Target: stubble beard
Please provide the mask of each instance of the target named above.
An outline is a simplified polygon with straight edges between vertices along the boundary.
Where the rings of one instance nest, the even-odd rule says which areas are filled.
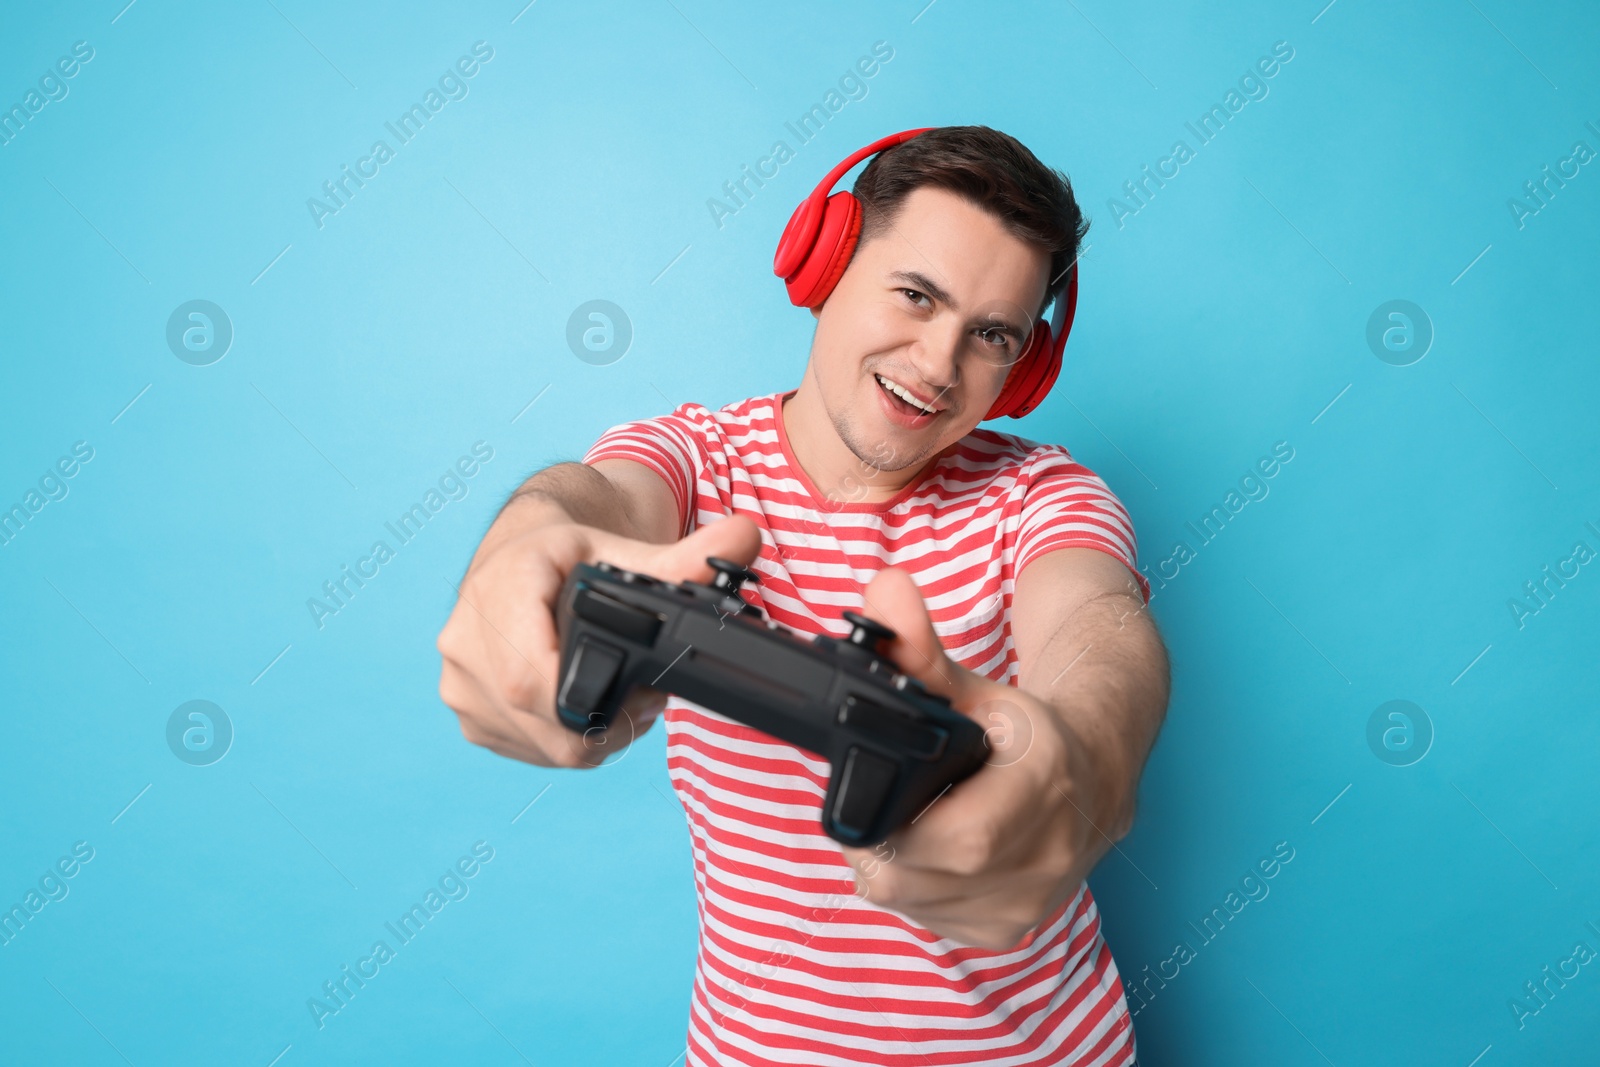
[[[827,413],[837,435],[857,459],[869,476],[876,472],[893,473],[922,464],[937,451],[938,441],[925,441],[915,452],[896,447],[891,438],[869,439],[868,435],[859,431],[850,415],[834,411],[829,408]],[[875,380],[869,375],[872,389],[880,389]]]

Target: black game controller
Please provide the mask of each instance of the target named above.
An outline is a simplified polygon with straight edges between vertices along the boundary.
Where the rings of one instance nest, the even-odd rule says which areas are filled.
[[[574,566],[561,591],[556,613],[561,645],[560,681],[556,701],[560,721],[576,732],[609,727],[626,695],[637,685],[654,686],[828,759],[833,770],[822,807],[822,828],[832,839],[851,846],[874,845],[911,820],[944,791],[982,767],[990,751],[982,727],[880,657],[881,645],[895,636],[889,628],[852,611],[842,613],[852,629],[847,639],[818,635],[809,641],[781,627],[738,594],[742,582],[759,580],[755,572],[724,559],[710,558],[714,582],[672,584],[600,563]]]

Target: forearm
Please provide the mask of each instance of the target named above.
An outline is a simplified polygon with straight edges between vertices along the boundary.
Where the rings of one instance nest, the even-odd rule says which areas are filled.
[[[1143,605],[1124,594],[1109,594],[1087,603],[1074,620],[1070,635],[1060,642],[1061,655],[1051,657],[1054,676],[1021,679],[1021,687],[1044,701],[1058,715],[1074,748],[1065,785],[1058,785],[1097,831],[1088,843],[1084,874],[1133,826],[1139,778],[1164,718],[1170,691],[1170,669],[1166,650]]]
[[[624,494],[604,475],[583,463],[569,462],[547,467],[527,479],[506,501],[479,546],[474,561],[508,540],[546,526],[561,523],[576,523],[625,537],[640,539],[640,532],[628,510]]]

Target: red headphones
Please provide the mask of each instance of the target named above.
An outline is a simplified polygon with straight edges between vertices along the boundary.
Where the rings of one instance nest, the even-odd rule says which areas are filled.
[[[795,209],[778,243],[773,265],[775,275],[784,279],[792,304],[815,309],[825,301],[848,265],[859,238],[862,220],[862,206],[850,191],[830,192],[837,181],[852,167],[870,155],[909,140],[933,128],[920,128],[893,134],[855,152],[830,171],[807,199]],[[1056,297],[1050,324],[1039,318],[1032,331],[1028,347],[1008,374],[1004,387],[985,418],[1021,417],[1032,411],[1045,397],[1059,374],[1064,346],[1073,320],[1077,298],[1077,269],[1073,263],[1064,292]]]

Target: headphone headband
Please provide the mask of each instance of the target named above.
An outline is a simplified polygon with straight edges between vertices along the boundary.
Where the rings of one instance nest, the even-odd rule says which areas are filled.
[[[896,146],[937,127],[927,127],[904,131],[885,137],[853,153],[826,174],[808,199],[814,201],[826,198],[840,178],[859,162],[871,155],[888,148]]]

